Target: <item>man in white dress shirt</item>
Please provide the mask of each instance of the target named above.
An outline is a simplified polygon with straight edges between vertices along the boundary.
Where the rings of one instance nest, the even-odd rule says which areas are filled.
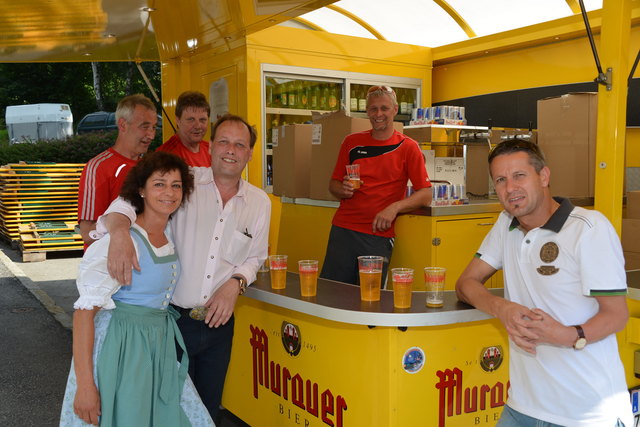
[[[189,372],[202,399],[215,421],[217,416],[230,355],[233,332],[233,311],[238,297],[255,278],[258,268],[267,257],[270,214],[270,201],[265,192],[242,179],[241,174],[251,157],[257,137],[254,129],[242,117],[226,114],[213,125],[211,147],[211,167],[193,167],[195,187],[190,199],[176,212],[170,222],[173,239],[182,264],[182,273],[179,278],[171,303],[181,314],[178,324],[184,338],[189,358]],[[135,212],[118,198],[107,211],[98,226],[99,231],[104,224],[111,234],[111,243],[109,257],[109,270],[112,276],[124,283],[130,283],[132,267],[139,268],[131,244],[128,229],[135,217]]]

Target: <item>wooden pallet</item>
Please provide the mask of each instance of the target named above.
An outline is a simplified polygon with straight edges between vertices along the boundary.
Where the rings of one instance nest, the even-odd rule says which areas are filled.
[[[60,250],[83,249],[82,239],[74,230],[77,223],[77,202],[79,182],[84,164],[60,163],[20,163],[0,166],[0,235],[12,241],[16,241],[23,254]]]

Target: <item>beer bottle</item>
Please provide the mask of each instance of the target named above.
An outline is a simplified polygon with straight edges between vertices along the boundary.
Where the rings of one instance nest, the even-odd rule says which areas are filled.
[[[355,85],[351,85],[350,90],[350,111],[354,112],[359,110],[358,109],[358,99],[356,93]]]
[[[328,84],[323,84],[321,89],[320,98],[320,109],[323,110],[327,110],[328,108],[328,101],[329,91]]]
[[[329,86],[329,98],[328,105],[330,110],[332,111],[337,109],[338,104],[337,99],[337,95],[336,97],[337,91],[336,84],[334,83],[330,83]]]
[[[317,82],[313,84],[313,88],[311,90],[310,105],[311,109],[318,109],[319,105],[320,94],[320,90],[319,83],[318,84]]]
[[[288,104],[288,100],[287,85],[286,83],[282,83],[278,85],[280,88],[280,106],[283,108],[287,108]]]
[[[288,108],[296,108],[297,101],[296,100],[296,95],[295,84],[294,80],[289,82],[289,86],[288,95],[289,95],[288,100]]]
[[[358,111],[362,112],[366,112],[366,93],[364,85],[360,85],[360,88],[358,98]]]
[[[308,92],[308,84],[305,80],[305,82],[299,81],[299,92],[298,99],[299,105],[301,109],[308,109],[309,105]]]
[[[397,96],[399,93],[399,102],[400,106],[399,109],[401,114],[407,114],[407,100],[406,93],[405,89],[401,89],[400,88],[396,89]]]
[[[265,86],[266,102],[266,107],[273,107],[273,86],[267,82]]]

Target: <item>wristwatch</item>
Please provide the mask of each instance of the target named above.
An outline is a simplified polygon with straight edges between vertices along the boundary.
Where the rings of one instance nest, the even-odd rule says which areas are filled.
[[[245,292],[247,288],[247,282],[242,276],[236,275],[231,277],[239,281],[240,288],[239,291],[239,295],[243,295]]]
[[[579,325],[573,325],[573,327],[577,329],[578,336],[577,340],[574,342],[573,347],[576,350],[582,350],[587,345],[587,341],[584,332],[583,328]]]

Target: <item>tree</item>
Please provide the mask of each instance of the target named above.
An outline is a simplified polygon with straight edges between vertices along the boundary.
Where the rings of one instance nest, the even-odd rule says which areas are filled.
[[[154,100],[142,77],[137,71],[134,62],[115,62],[95,63],[100,84],[94,84],[94,74],[91,62],[85,63],[0,63],[0,122],[4,124],[5,108],[10,105],[45,103],[65,103],[70,105],[76,125],[85,114],[97,111],[115,111],[118,102],[122,97],[135,93],[141,93]],[[161,92],[161,75],[159,62],[143,62],[141,65],[159,96]],[[98,105],[98,99],[102,99],[103,105]]]
[[[93,77],[93,87],[96,101],[97,109],[103,112],[104,108],[104,104],[102,96],[102,90],[100,72],[100,66],[99,68],[100,63],[96,62],[91,62],[92,71]]]

